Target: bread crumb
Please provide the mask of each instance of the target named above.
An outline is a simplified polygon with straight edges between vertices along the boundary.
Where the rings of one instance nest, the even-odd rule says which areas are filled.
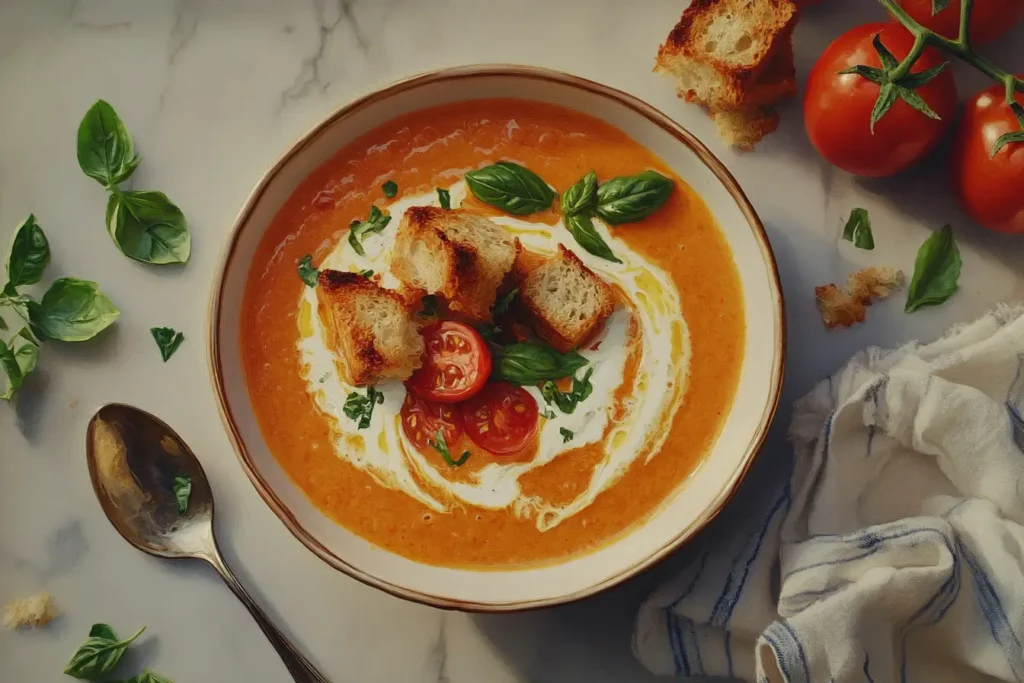
[[[33,596],[17,600],[5,607],[4,624],[7,628],[12,630],[20,627],[35,628],[40,628],[46,625],[58,616],[59,612],[50,594],[45,591]]]
[[[867,306],[871,305],[873,299],[885,299],[905,284],[905,276],[902,271],[889,267],[868,267],[852,273],[847,279],[847,289],[839,289],[834,283],[814,288],[816,301],[823,320],[829,330],[839,326],[850,327],[865,320]]]

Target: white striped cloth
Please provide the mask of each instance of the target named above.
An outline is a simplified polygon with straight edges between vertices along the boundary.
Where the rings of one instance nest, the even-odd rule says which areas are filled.
[[[634,653],[650,671],[682,678],[712,676],[776,682],[953,683],[979,680],[1024,681],[1024,309],[1004,306],[972,323],[952,329],[942,340],[926,345],[911,344],[894,351],[869,348],[795,404],[790,436],[796,450],[792,476],[759,515],[696,558],[676,579],[658,589],[639,610],[634,639]]]

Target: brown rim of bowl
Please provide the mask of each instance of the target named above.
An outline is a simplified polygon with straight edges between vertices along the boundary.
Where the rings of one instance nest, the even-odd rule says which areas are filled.
[[[636,97],[602,84],[562,72],[538,67],[507,64],[482,64],[441,69],[412,76],[360,97],[337,109],[305,133],[280,156],[263,175],[239,212],[220,259],[211,299],[207,333],[210,371],[221,417],[243,469],[260,496],[299,541],[327,564],[359,581],[404,599],[440,608],[485,613],[515,612],[569,603],[603,592],[638,574],[666,557],[708,524],[721,510],[734,493],[747,472],[765,439],[778,405],[785,362],[786,334],[783,296],[777,265],[764,227],[742,189],[732,175],[704,144],[666,115]],[[503,603],[468,602],[419,592],[383,581],[351,565],[332,552],[306,531],[287,507],[268,486],[254,466],[239,434],[225,394],[218,332],[225,275],[234,255],[241,230],[271,181],[294,155],[315,142],[326,129],[362,107],[411,89],[440,81],[473,78],[482,76],[516,77],[556,83],[610,99],[628,108],[670,134],[696,154],[727,189],[747,220],[772,275],[772,296],[776,303],[777,333],[774,344],[777,355],[769,397],[752,439],[728,483],[706,510],[660,549],[612,577],[571,594],[549,599]]]

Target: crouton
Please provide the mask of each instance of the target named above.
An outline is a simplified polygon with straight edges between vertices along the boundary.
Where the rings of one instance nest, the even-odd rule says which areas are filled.
[[[431,206],[411,207],[405,214],[398,230],[391,259],[391,273],[406,286],[440,296],[446,300],[449,309],[476,320],[487,321],[499,287],[511,268],[521,248],[519,241],[489,219],[463,210],[447,210]]]
[[[519,291],[517,296],[518,308],[539,337],[561,352],[567,352],[577,347],[596,331],[614,309],[614,296],[610,287],[582,263],[573,252],[559,244],[558,253],[527,272],[517,270]]]
[[[756,103],[747,100],[768,68],[776,52],[789,44],[797,16],[796,6],[789,0],[693,0],[658,52],[655,70],[676,77],[679,95],[688,101],[701,103],[712,109],[729,109]],[[792,63],[792,53],[790,49],[787,62]]]
[[[4,624],[8,629],[15,629],[20,627],[39,628],[46,625],[56,617],[59,613],[50,595],[46,591],[33,596],[17,600],[5,607]]]
[[[816,287],[815,292],[816,299],[823,321],[830,330],[838,326],[847,327],[864,321],[866,316],[866,307],[872,304],[873,299],[884,299],[903,286],[905,277],[902,271],[888,267],[867,267],[849,275],[846,289],[840,289],[834,284]]]
[[[409,305],[399,293],[381,287],[370,279],[356,273],[322,270],[319,276],[317,294],[321,319],[326,320],[328,343],[337,353],[337,366],[340,374],[347,383],[356,386],[366,386],[385,379],[406,379],[421,366],[424,344],[411,317]]]

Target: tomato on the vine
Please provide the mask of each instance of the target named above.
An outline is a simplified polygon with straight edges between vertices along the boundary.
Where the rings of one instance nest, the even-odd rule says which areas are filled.
[[[486,385],[484,389],[463,404],[463,420],[466,433],[477,445],[495,455],[507,455],[522,449],[534,436],[539,425],[537,401],[524,389],[506,382],[494,382]]]
[[[491,352],[483,338],[475,329],[461,322],[446,320],[431,325],[423,330],[426,353],[423,366],[412,375],[407,384],[410,390],[423,398],[442,403],[454,403],[470,397],[480,390],[489,377],[492,366]]]
[[[856,175],[878,177],[887,176],[903,170],[922,158],[937,145],[953,121],[956,111],[956,89],[952,76],[947,69],[913,91],[940,117],[936,120],[915,109],[899,96],[871,130],[871,117],[881,89],[880,85],[859,74],[839,74],[844,70],[860,65],[878,69],[883,65],[872,43],[876,35],[897,60],[905,59],[914,44],[914,37],[901,26],[887,23],[874,23],[856,27],[837,38],[823,53],[813,68],[808,82],[804,103],[805,123],[810,140],[821,156],[834,165]],[[936,50],[927,48],[910,71],[916,74],[941,65],[944,61]]]
[[[1024,3],[1019,0],[974,0],[970,26],[970,37],[974,44],[981,45],[1003,35],[1024,17]],[[952,0],[947,7],[937,14],[933,14],[933,0],[896,0],[898,4],[919,24],[952,40],[958,37],[961,12],[961,0]]]
[[[964,212],[981,225],[998,232],[1024,234],[1024,142],[1011,142],[1004,145],[995,155],[991,154],[998,139],[1005,134],[1020,131],[1021,125],[1006,102],[1004,86],[996,85],[980,92],[969,101],[958,130],[950,163],[951,181]],[[1017,93],[1017,101],[1024,106],[1024,93]]]

